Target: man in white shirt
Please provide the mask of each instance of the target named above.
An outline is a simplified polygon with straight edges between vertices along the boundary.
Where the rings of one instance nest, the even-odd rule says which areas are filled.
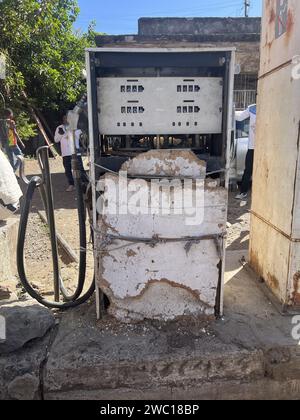
[[[61,153],[63,158],[63,162],[65,170],[65,172],[69,185],[66,191],[69,192],[74,192],[74,180],[72,172],[72,155],[74,152],[74,146],[72,137],[71,133],[67,129],[68,127],[67,116],[63,116],[63,124],[57,127],[55,134],[55,142],[60,143],[61,149]],[[76,152],[77,156],[81,173],[81,177],[83,181],[87,180],[86,175],[84,168],[80,151],[80,138],[82,134],[82,130],[75,130],[75,138]]]
[[[240,115],[236,116],[236,120],[240,122],[250,118],[249,142],[245,165],[245,170],[242,181],[240,194],[236,196],[236,199],[242,200],[248,198],[248,193],[250,189],[253,172],[254,156],[255,143],[256,133],[256,108],[257,110],[256,104],[250,106],[243,112]]]

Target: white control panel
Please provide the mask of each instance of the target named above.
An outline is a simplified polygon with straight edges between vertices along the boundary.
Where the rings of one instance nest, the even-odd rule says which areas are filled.
[[[196,134],[217,134],[222,132],[223,102],[223,83],[222,78],[212,77],[183,78],[170,77],[143,78],[98,78],[98,101],[100,133],[104,135],[157,135]]]

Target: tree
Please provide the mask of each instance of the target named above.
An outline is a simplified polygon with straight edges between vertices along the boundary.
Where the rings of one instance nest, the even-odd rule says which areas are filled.
[[[85,66],[84,49],[93,45],[95,32],[92,24],[87,33],[75,32],[73,26],[79,13],[79,9],[76,0],[3,0],[0,4],[0,51],[6,58],[6,79],[0,82],[0,90],[7,104],[15,110],[24,131],[28,138],[33,132],[33,126],[29,124],[29,120],[23,98],[22,92],[25,91],[33,107],[38,109],[55,119],[55,115],[71,106],[85,91],[85,83],[82,78],[82,72]]]

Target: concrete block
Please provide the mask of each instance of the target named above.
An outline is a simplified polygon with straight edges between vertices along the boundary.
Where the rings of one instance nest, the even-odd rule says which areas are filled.
[[[50,333],[45,338],[28,343],[25,347],[16,352],[6,355],[0,355],[0,400],[42,400],[42,384],[41,375],[43,365],[47,358],[47,353],[50,342]]]
[[[4,222],[0,222],[0,283],[4,281],[10,281],[17,275],[16,254],[17,239],[18,235],[18,230],[19,220],[15,218],[10,218]]]
[[[0,342],[0,355],[13,352],[23,347],[27,343],[35,339],[44,337],[49,330],[54,326],[55,322],[54,316],[50,310],[32,301],[27,301],[23,302],[3,304],[0,308],[0,317],[5,320],[6,339]]]

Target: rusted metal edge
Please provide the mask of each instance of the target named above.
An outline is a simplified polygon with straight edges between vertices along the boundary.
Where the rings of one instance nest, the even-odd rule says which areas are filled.
[[[294,223],[294,214],[296,210],[296,191],[298,182],[298,178],[299,158],[299,154],[300,134],[300,120],[298,123],[297,150],[297,157],[295,173],[294,184],[294,192],[293,201],[292,214],[291,229],[293,233]],[[288,278],[293,277],[293,273],[291,272],[292,260],[292,252],[293,252],[292,248],[292,244],[290,244],[289,249],[288,273]],[[289,297],[289,290],[287,286],[286,297],[286,301],[288,301]],[[297,286],[295,292],[293,293],[297,293]]]
[[[272,304],[279,314],[286,317],[292,317],[300,314],[300,306],[291,307],[287,305],[280,302],[280,301],[274,294],[267,285],[264,279],[257,274],[250,265],[249,261],[247,263],[242,263],[245,270],[249,273],[252,280],[259,288],[263,293],[266,297]]]
[[[252,210],[250,210],[250,214],[251,214],[257,218],[259,219],[270,227],[277,231],[279,233],[291,242],[296,243],[300,243],[300,239],[293,238],[292,236],[287,234],[270,222]]]
[[[220,261],[218,265],[219,273],[219,277],[217,289],[215,309],[215,314],[217,319],[222,319],[222,318],[224,314],[224,279],[225,263],[226,253],[226,236],[225,234],[222,238],[218,238],[221,243],[218,242],[218,239],[215,239],[217,250],[220,254]]]
[[[261,80],[269,76],[286,67],[287,67],[292,64],[292,59],[291,59],[286,62],[282,64],[271,70],[270,71],[263,74],[258,77],[258,80]]]
[[[116,235],[109,235],[111,234],[106,235],[107,238],[111,240],[118,240],[127,242],[140,243],[161,243],[168,242],[166,243],[175,242],[195,242],[205,240],[210,240],[214,239],[215,240],[219,238],[223,238],[227,235],[226,234],[218,233],[219,234],[214,234],[198,236],[193,237],[171,238],[166,238],[155,236],[151,238],[139,238],[126,236]]]
[[[298,123],[298,127],[297,146],[297,157],[295,173],[294,184],[294,190],[293,203],[292,216],[293,216],[292,220],[292,224],[291,228],[293,232],[294,224],[294,216],[296,209],[297,192],[298,180],[298,173],[300,162],[299,148],[300,144],[300,120]]]

